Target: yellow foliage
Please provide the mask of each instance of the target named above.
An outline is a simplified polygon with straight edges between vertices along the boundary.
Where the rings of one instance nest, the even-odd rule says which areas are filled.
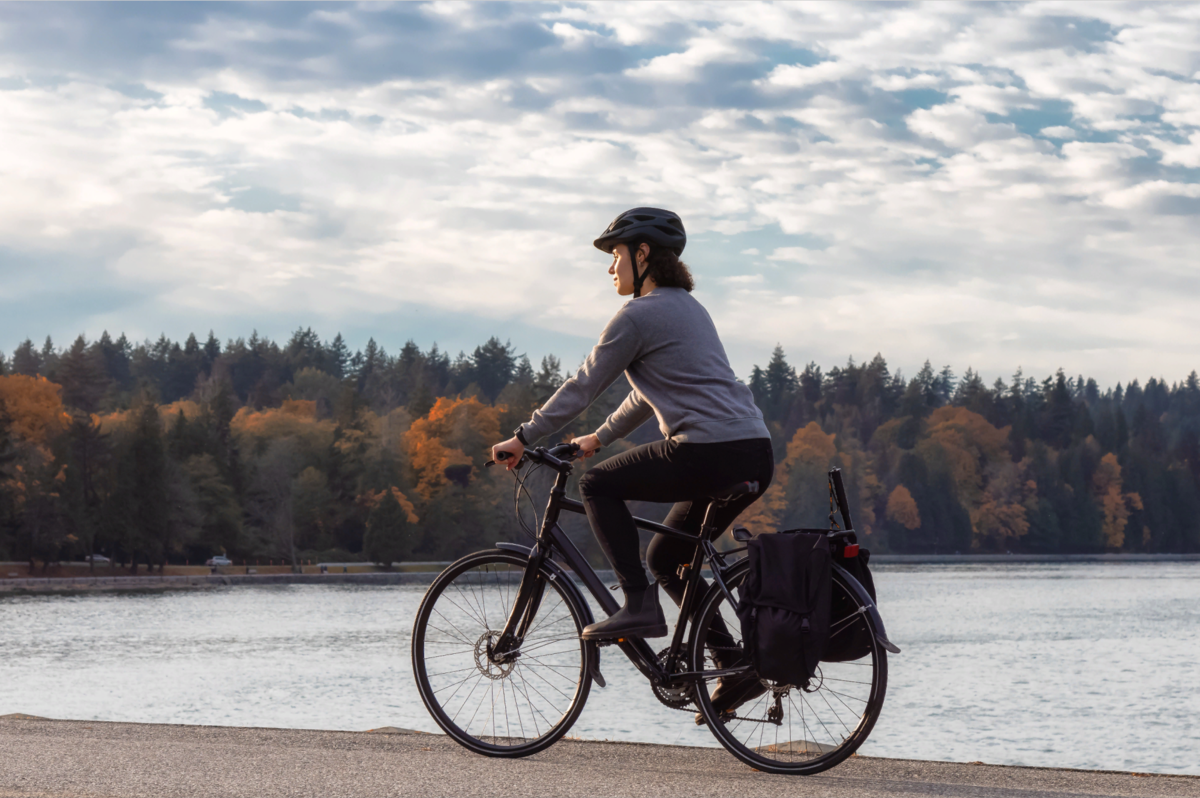
[[[62,387],[43,378],[24,375],[0,376],[0,400],[11,419],[13,435],[20,440],[37,445],[45,445],[50,437],[64,429],[70,422],[70,416],[64,411],[60,395]]]
[[[285,400],[282,407],[255,411],[247,407],[241,408],[231,421],[231,429],[237,436],[248,436],[261,439],[274,439],[292,436],[317,437],[321,439],[331,438],[335,425],[332,420],[317,421],[315,402],[300,400]]]
[[[903,526],[909,530],[918,529],[921,525],[921,521],[918,507],[910,491],[900,483],[891,493],[888,498],[885,512],[887,519]]]
[[[1123,493],[1121,469],[1115,454],[1109,452],[1101,460],[1092,478],[1093,493],[1104,517],[1102,528],[1107,547],[1117,549],[1123,546],[1125,538],[1125,529],[1132,509],[1143,510],[1143,504],[1139,494],[1135,492]]]
[[[397,487],[393,486],[389,489],[377,491],[369,491],[356,497],[356,501],[369,510],[374,509],[387,494],[394,496],[405,513],[408,522],[414,524],[419,522],[419,518],[415,511],[415,506]]]

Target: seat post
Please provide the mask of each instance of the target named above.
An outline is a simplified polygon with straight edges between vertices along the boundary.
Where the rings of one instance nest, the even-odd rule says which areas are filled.
[[[716,536],[710,526],[714,512],[719,500],[713,498],[707,505],[703,521],[701,526],[700,539],[712,541]]]

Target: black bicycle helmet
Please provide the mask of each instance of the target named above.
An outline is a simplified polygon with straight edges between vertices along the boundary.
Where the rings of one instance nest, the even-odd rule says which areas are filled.
[[[617,244],[634,241],[671,248],[677,257],[681,255],[686,245],[686,234],[682,221],[678,215],[671,211],[654,208],[643,207],[629,210],[622,213],[612,222],[601,236],[594,241],[594,246],[610,255]]]
[[[610,255],[617,244],[630,244],[631,256],[636,247],[631,245],[644,243],[671,249],[677,257],[681,255],[686,245],[686,234],[681,218],[674,212],[662,209],[644,207],[627,210],[616,217],[603,234],[594,241],[594,246]],[[633,264],[634,282],[633,297],[638,298],[647,272],[638,274],[636,259]]]

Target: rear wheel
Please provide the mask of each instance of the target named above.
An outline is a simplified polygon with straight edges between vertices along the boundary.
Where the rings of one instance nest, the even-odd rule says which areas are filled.
[[[579,716],[589,692],[593,659],[598,655],[594,644],[578,639],[589,617],[569,587],[544,566],[539,572],[542,598],[517,655],[499,662],[489,653],[505,626],[528,562],[527,558],[507,551],[491,550],[470,555],[449,566],[430,586],[418,610],[412,640],[413,667],[420,696],[438,725],[465,748],[488,756],[521,757],[541,751],[562,737]]]
[[[708,726],[723,746],[744,763],[762,771],[781,774],[810,775],[829,769],[850,756],[866,740],[882,708],[886,687],[887,669],[886,652],[880,646],[869,614],[843,574],[833,571],[833,614],[829,648],[857,658],[847,661],[821,662],[808,688],[802,689],[761,681],[766,691],[730,712],[718,713],[709,698],[716,685],[716,677],[701,678],[696,685],[696,701]],[[714,655],[727,662],[739,658],[742,648],[740,624],[723,592],[714,584],[699,606],[691,637],[692,671],[715,671]],[[745,560],[732,568],[725,580],[734,595],[749,571]],[[728,637],[710,631],[719,616],[734,639],[731,648]]]

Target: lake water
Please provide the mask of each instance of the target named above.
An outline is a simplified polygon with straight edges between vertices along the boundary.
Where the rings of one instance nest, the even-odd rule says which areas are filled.
[[[889,636],[904,652],[890,657],[888,694],[881,719],[860,753],[878,756],[1200,775],[1200,563],[920,565],[875,568],[880,605]],[[154,594],[8,597],[0,601],[0,714],[19,712],[63,719],[361,730],[390,726],[437,731],[416,694],[409,661],[409,630],[424,587],[286,585]],[[587,739],[614,739],[706,746],[717,743],[690,715],[658,705],[645,681],[615,649],[606,648],[601,665],[609,687],[594,690],[572,734]]]

